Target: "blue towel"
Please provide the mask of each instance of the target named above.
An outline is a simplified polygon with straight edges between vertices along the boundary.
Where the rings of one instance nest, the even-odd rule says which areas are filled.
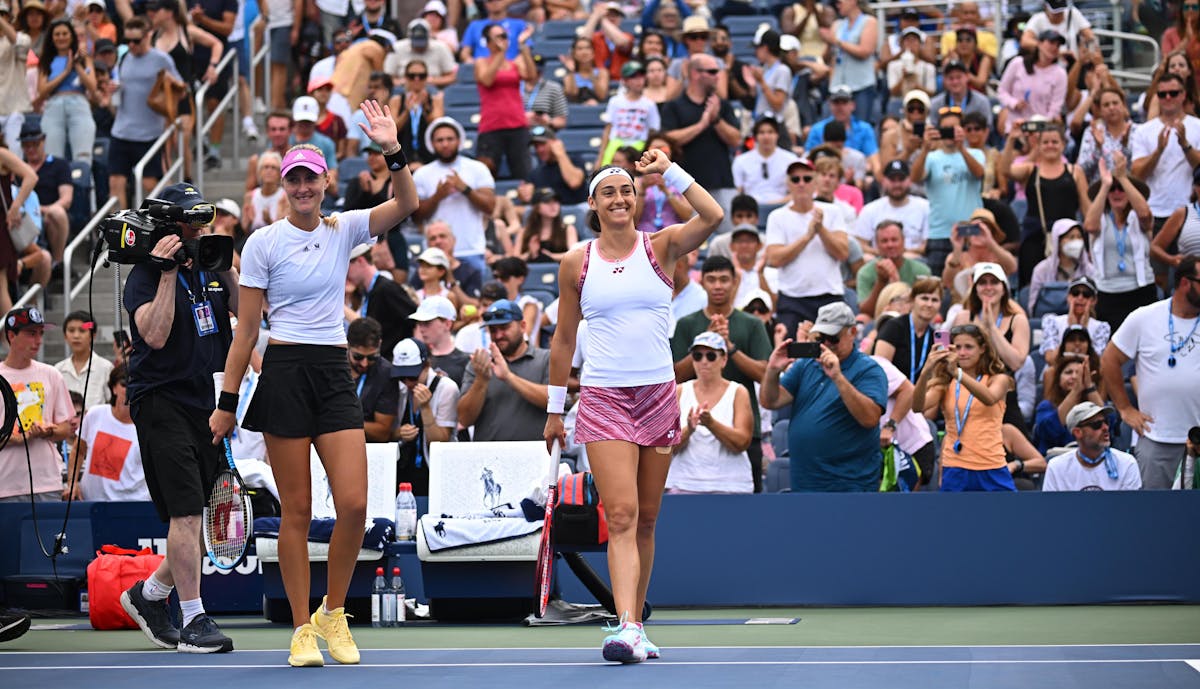
[[[393,521],[385,518],[374,518],[371,524],[364,525],[363,549],[382,551],[387,543],[393,540]],[[329,543],[336,520],[331,518],[311,520],[308,541],[318,543]],[[280,521],[280,517],[261,517],[254,520],[254,537],[278,538]]]

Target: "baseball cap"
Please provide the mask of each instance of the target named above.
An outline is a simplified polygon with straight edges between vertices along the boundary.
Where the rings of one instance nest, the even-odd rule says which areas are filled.
[[[747,223],[742,223],[733,227],[732,231],[730,235],[731,240],[737,237],[738,234],[750,234],[761,243],[762,238],[755,225]]]
[[[773,302],[770,293],[760,288],[757,288],[748,292],[737,302],[736,307],[741,310],[745,310],[746,307],[756,300],[762,301],[765,307],[769,310],[773,310]]]
[[[804,168],[810,170],[815,170],[815,167],[809,159],[801,157],[795,160],[790,163],[785,171],[789,174],[793,171],[794,168]]]
[[[915,8],[909,7],[901,9],[900,15],[900,19],[920,20],[921,16],[919,11]]]
[[[421,11],[422,15],[433,12],[440,15],[445,18],[448,13],[447,7],[442,0],[429,0],[424,6]]]
[[[308,82],[306,92],[310,94],[319,89],[326,86],[332,86],[332,79],[328,76],[313,76]]]
[[[412,338],[405,338],[396,344],[393,351],[391,378],[409,378],[416,377],[422,372],[429,358],[429,349],[424,343]]]
[[[16,333],[34,327],[55,327],[54,324],[45,322],[42,312],[38,308],[31,306],[15,308],[9,312],[5,319],[5,327],[10,331]]]
[[[535,191],[532,197],[532,203],[542,203],[561,200],[558,194],[553,188],[547,187],[542,187]]]
[[[767,29],[760,32],[754,37],[753,44],[755,47],[760,46],[766,47],[770,49],[779,50],[781,42],[781,37],[780,33],[772,29]]]
[[[838,101],[853,100],[853,93],[849,86],[845,85],[840,85],[831,89],[829,97],[830,101]]]
[[[1046,9],[1050,11],[1057,12],[1064,10],[1067,6],[1067,0],[1045,0],[1044,4]]]
[[[973,267],[972,278],[972,283],[977,283],[984,275],[990,275],[999,280],[1002,284],[1007,285],[1007,276],[999,264],[992,262],[979,262]]]
[[[7,0],[0,0],[0,13],[11,14],[11,6]]]
[[[901,33],[901,39],[908,35],[914,35],[922,42],[924,42],[926,38],[926,34],[918,28],[914,27],[906,27]]]
[[[42,130],[38,121],[32,121],[26,120],[21,128],[19,138],[20,142],[27,142],[40,140],[45,138],[45,134]]]
[[[226,213],[235,217],[235,218],[240,217],[242,210],[236,201],[229,198],[222,198],[215,203],[214,205],[217,211]]]
[[[552,140],[556,138],[556,134],[553,128],[542,125],[536,125],[530,129],[530,142],[543,142]]]
[[[495,302],[506,298],[507,290],[501,282],[494,280],[490,280],[482,285],[479,295],[481,299],[486,299]]]
[[[625,17],[625,12],[619,2],[610,1],[603,3],[604,8],[609,12],[614,12],[619,14]]]
[[[725,352],[727,351],[725,339],[717,333],[712,331],[705,331],[698,334],[693,340],[688,350],[698,347],[704,347]]]
[[[1107,415],[1115,413],[1114,407],[1106,405],[1101,406],[1089,401],[1086,401],[1074,406],[1068,413],[1066,417],[1065,423],[1067,430],[1074,430],[1079,424],[1099,415]]]
[[[320,151],[307,148],[293,148],[284,157],[281,169],[281,175],[285,176],[295,167],[302,166],[317,174],[325,173],[328,169],[324,156]]]
[[[780,39],[780,50],[785,53],[801,49],[801,44],[798,37],[792,34],[783,34]]]
[[[437,266],[449,269],[449,260],[445,253],[442,249],[435,247],[428,247],[417,257],[417,261],[430,265]]]
[[[1055,41],[1062,45],[1066,43],[1066,39],[1058,32],[1052,29],[1047,29],[1039,33],[1037,37],[1038,41]]]
[[[1068,282],[1068,291],[1078,286],[1083,286],[1089,288],[1094,294],[1098,292],[1097,284],[1089,276],[1080,276]]]
[[[432,295],[424,298],[414,313],[409,316],[410,321],[428,322],[437,319],[442,319],[454,321],[456,317],[456,311],[452,302],[443,295]]]
[[[96,39],[94,46],[94,54],[98,55],[105,52],[117,50],[117,46],[112,40],[105,38]]]
[[[487,309],[483,315],[483,321],[487,326],[498,325],[504,325],[516,321],[522,320],[523,316],[520,308],[516,303],[508,299],[500,299],[495,302]]]
[[[902,159],[893,159],[884,167],[883,176],[887,178],[898,177],[908,178],[911,174],[911,170],[907,161]]]
[[[629,60],[621,67],[621,78],[630,78],[639,75],[639,74],[644,76],[646,72],[646,68],[644,64],[636,60]]]
[[[106,4],[104,0],[88,0],[85,4],[86,7],[96,6],[103,10],[107,10]]]
[[[161,200],[181,207],[185,210],[190,210],[200,205],[207,204],[202,195],[196,190],[194,186],[188,183],[179,183],[163,188],[158,197]]]
[[[349,254],[349,260],[352,261],[371,252],[372,244],[370,243],[363,243],[354,247]]]
[[[372,141],[363,148],[364,153],[369,152],[382,154],[382,149],[381,145],[377,143]]]
[[[951,59],[944,63],[942,69],[942,74],[944,75],[952,71],[960,71],[969,73],[969,71],[964,63],[957,59]]]
[[[838,335],[844,328],[856,326],[857,322],[854,314],[850,307],[844,302],[835,302],[819,307],[817,319],[812,327],[812,332],[831,336]]]
[[[431,28],[429,24],[425,19],[418,18],[411,21],[408,25],[408,37],[415,48],[422,49],[428,45]]]
[[[315,99],[310,96],[301,96],[294,101],[293,108],[293,120],[297,122],[306,121],[316,123],[319,113],[319,105]]]

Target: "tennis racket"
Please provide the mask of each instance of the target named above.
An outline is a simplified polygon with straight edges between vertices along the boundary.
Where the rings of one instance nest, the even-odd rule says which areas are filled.
[[[550,598],[554,555],[551,541],[552,515],[557,496],[557,477],[561,451],[560,443],[555,439],[550,456],[550,464],[547,479],[547,489],[544,521],[535,574],[535,595],[537,602],[535,617],[541,619],[544,615]]]
[[[219,570],[226,571],[231,570],[243,562],[248,548],[253,521],[253,510],[249,495],[232,457],[229,441],[223,441],[227,467],[221,470],[214,481],[208,501],[203,514],[203,535],[208,557]]]

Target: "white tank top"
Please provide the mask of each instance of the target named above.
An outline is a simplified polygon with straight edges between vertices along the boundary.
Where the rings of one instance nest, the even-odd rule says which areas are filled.
[[[708,428],[698,424],[684,448],[672,459],[666,484],[666,488],[698,492],[752,493],[754,489],[751,466],[747,452],[734,453],[724,446]],[[710,412],[715,420],[726,425],[733,425],[735,395],[738,384],[730,382],[719,400]],[[698,404],[694,389],[695,379],[681,384],[680,406],[682,423],[686,423],[687,414]]]
[[[588,242],[578,286],[582,317],[588,321],[588,334],[580,385],[598,387],[627,387],[657,384],[675,380],[669,335],[673,282],[654,258],[648,233],[639,233],[641,239],[628,256],[615,260],[607,260],[599,253],[595,239]]]

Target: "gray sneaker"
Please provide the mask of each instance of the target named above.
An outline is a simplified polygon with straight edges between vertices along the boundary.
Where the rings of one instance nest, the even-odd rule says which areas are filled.
[[[145,598],[143,594],[144,581],[139,580],[129,589],[121,594],[121,605],[153,644],[161,648],[175,649],[179,645],[180,633],[174,623],[166,600],[152,601]]]
[[[231,639],[223,634],[215,622],[206,614],[201,614],[195,618],[179,632],[178,651],[188,653],[216,653],[229,652],[233,650],[233,643]]]

